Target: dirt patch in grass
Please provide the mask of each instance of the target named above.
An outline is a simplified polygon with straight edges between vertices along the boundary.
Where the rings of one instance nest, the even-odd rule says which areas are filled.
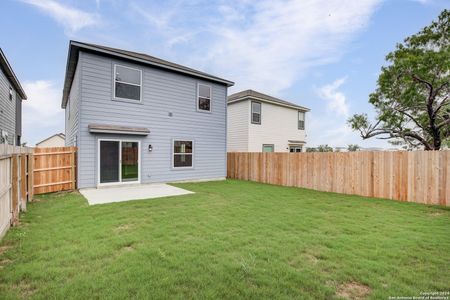
[[[344,283],[338,286],[337,289],[336,295],[342,298],[354,300],[364,299],[370,294],[371,290],[369,286],[356,282],[353,281],[351,282]]]
[[[2,259],[4,260],[0,260],[0,269],[3,269],[4,267],[12,262],[12,260],[8,259]]]
[[[438,217],[444,215],[444,213],[439,211],[437,211],[429,213],[429,216],[434,217]]]
[[[129,231],[133,226],[132,224],[122,224],[114,228],[114,232],[116,233],[120,233]]]
[[[0,255],[2,255],[13,246],[7,245],[3,245],[5,246],[0,246]]]
[[[130,252],[135,250],[135,248],[131,245],[127,246],[126,246],[122,248],[123,251]]]
[[[13,288],[18,291],[22,298],[27,298],[33,295],[37,290],[30,282],[24,281],[22,281],[17,284],[13,285]]]
[[[317,264],[319,262],[319,258],[311,254],[305,254],[304,256],[306,257],[307,261],[308,261],[313,264]]]

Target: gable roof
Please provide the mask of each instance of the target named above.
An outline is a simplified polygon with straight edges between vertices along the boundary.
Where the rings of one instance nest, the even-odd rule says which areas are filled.
[[[198,78],[204,79],[229,86],[233,86],[234,82],[187,67],[158,58],[142,53],[93,44],[75,41],[71,40],[69,43],[69,48],[64,86],[62,102],[62,108],[65,108],[75,72],[78,59],[79,51],[82,50],[106,56],[115,57],[159,68],[164,69]]]
[[[65,139],[65,134],[63,133],[58,133],[53,135],[49,137],[48,137],[41,141],[36,143],[36,145],[38,145],[48,140],[49,140],[54,137],[58,136],[63,139]]]
[[[23,100],[27,99],[27,97],[21,85],[4,54],[1,48],[0,49],[0,67],[3,69],[6,76],[9,81],[11,82],[15,89]]]
[[[237,102],[250,99],[256,100],[273,104],[285,107],[301,110],[306,112],[311,110],[310,109],[278,98],[265,94],[249,89],[230,95],[228,98],[228,105]]]

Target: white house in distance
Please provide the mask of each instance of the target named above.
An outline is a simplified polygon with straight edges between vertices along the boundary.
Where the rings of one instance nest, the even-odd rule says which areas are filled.
[[[37,143],[36,142],[36,147],[64,147],[65,145],[65,134],[61,133],[57,133]]]
[[[246,90],[230,95],[228,99],[227,134],[227,150],[230,152],[302,152],[306,143],[305,122],[305,115],[310,109],[252,90]]]

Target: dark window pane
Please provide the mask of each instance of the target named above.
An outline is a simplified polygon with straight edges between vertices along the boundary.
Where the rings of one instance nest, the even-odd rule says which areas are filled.
[[[295,149],[291,147],[290,150],[290,152],[294,152]]]
[[[119,181],[119,141],[100,141],[100,183],[117,182]]]
[[[199,108],[200,110],[204,110],[209,111],[210,109],[210,99],[203,98],[199,98]]]
[[[192,153],[192,141],[174,141],[174,153]]]
[[[304,121],[299,120],[298,123],[298,129],[303,130],[304,130]]]
[[[116,82],[115,91],[115,96],[119,98],[122,98],[134,100],[140,100],[140,86],[136,86],[122,83]]]
[[[199,97],[206,98],[211,98],[211,88],[208,86],[203,85],[199,85]]]
[[[127,68],[120,66],[116,66],[116,74],[115,79],[118,81],[140,85],[141,83],[141,71],[128,68]]]
[[[252,116],[252,122],[258,124],[260,124],[261,120],[260,119],[260,114],[256,113],[253,113]]]
[[[192,167],[192,154],[175,154],[174,157],[174,167]]]

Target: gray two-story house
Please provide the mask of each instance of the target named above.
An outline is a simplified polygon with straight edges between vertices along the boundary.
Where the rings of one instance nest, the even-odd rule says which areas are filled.
[[[4,143],[12,145],[21,145],[22,127],[22,100],[28,99],[21,85],[1,48],[0,49],[0,144]]]
[[[65,122],[66,146],[78,146],[77,164],[78,188],[86,188],[120,184],[222,179],[226,177],[226,129],[227,89],[233,82],[180,65],[156,58],[145,54],[75,41],[70,41],[62,102],[62,107],[65,111]]]

